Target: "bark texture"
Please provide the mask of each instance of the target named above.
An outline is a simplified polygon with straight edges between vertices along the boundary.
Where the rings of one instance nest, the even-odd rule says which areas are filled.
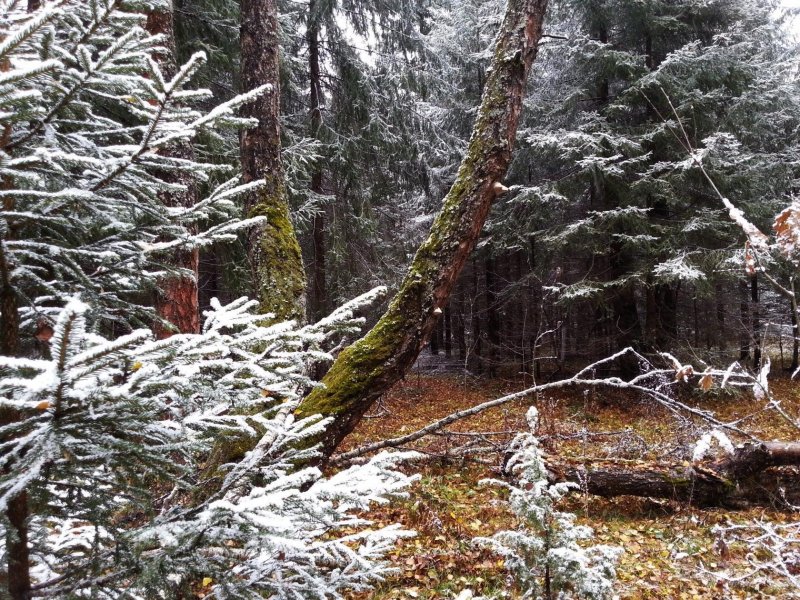
[[[320,60],[318,11],[315,0],[309,2],[309,13],[306,36],[309,54],[310,112],[310,136],[318,140],[322,124],[322,108],[323,98]],[[311,317],[316,320],[328,314],[326,275],[326,214],[323,206],[313,218],[313,257],[311,267],[312,276]],[[313,194],[319,196],[324,195],[322,166],[317,163],[312,174],[310,189]]]
[[[300,247],[291,221],[281,151],[279,112],[280,87],[279,66],[279,26],[276,0],[242,0],[240,28],[241,62],[241,77],[243,90],[250,90],[268,83],[272,88],[254,101],[243,106],[241,115],[258,119],[258,126],[242,131],[240,151],[244,182],[265,179],[265,186],[245,198],[245,213],[248,217],[263,216],[268,220],[265,226],[252,229],[248,236],[248,250],[253,276],[254,290],[262,312],[274,314],[276,320],[292,319],[302,322],[305,318],[305,294],[306,282]]]
[[[154,300],[154,305],[157,315],[172,327],[158,322],[153,329],[159,338],[167,337],[176,331],[182,333],[198,333],[200,328],[198,288],[199,254],[197,249],[180,248],[174,251],[168,259],[168,266],[177,272],[166,277],[160,284]],[[164,46],[168,49],[168,53],[159,57],[159,65],[167,78],[173,77],[177,71],[173,10],[170,5],[153,8],[147,15],[147,29],[150,34],[164,36]],[[197,201],[197,190],[191,175],[179,173],[162,173],[164,180],[184,185],[184,190],[179,192],[173,191],[160,193],[160,198],[165,205],[170,207],[191,206]],[[172,146],[167,150],[170,156],[189,160],[194,159],[194,151],[189,143],[180,143]]]
[[[497,38],[490,72],[484,90],[481,104],[467,152],[462,162],[455,182],[444,200],[443,207],[434,222],[429,236],[419,249],[398,292],[380,321],[365,336],[341,353],[324,379],[324,387],[316,388],[303,402],[297,411],[302,415],[322,414],[334,418],[321,440],[323,457],[328,457],[340,442],[353,428],[373,402],[408,371],[434,327],[464,264],[475,245],[494,198],[505,189],[501,184],[510,162],[528,73],[537,52],[547,0],[509,0],[504,20]]]
[[[17,495],[10,499],[5,510],[5,516],[9,525],[5,532],[7,576],[7,591],[11,600],[25,600],[30,597],[31,582],[30,569],[30,551],[28,545],[28,525],[27,521],[29,512],[28,495],[26,490],[22,490]],[[12,282],[12,273],[14,266],[8,258],[4,245],[5,241],[15,236],[15,228],[12,220],[8,219],[8,227],[0,241],[0,353],[7,356],[21,356],[19,309],[17,293]],[[0,414],[0,426],[19,420],[20,416],[17,411],[6,407]],[[5,125],[0,138],[0,150],[6,155],[11,155],[7,147],[12,133],[10,125]],[[12,196],[3,201],[2,210],[11,211],[15,210],[15,203]],[[5,58],[0,64],[0,72],[9,71],[10,62]],[[8,177],[4,177],[0,184],[4,190],[10,188],[12,183]],[[29,2],[28,11],[31,12],[39,7],[35,2]],[[0,41],[6,36],[0,35]]]
[[[731,508],[745,508],[753,505],[784,507],[800,502],[800,479],[797,468],[800,464],[800,443],[769,442],[760,444],[747,444],[737,449],[734,455],[725,460],[712,464],[665,464],[647,463],[628,465],[613,463],[581,465],[552,456],[547,458],[547,465],[555,480],[576,482],[590,494],[608,497],[624,495],[671,499],[703,506],[719,506]]]

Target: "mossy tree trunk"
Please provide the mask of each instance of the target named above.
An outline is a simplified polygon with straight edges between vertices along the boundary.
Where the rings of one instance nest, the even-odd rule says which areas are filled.
[[[176,250],[167,258],[168,268],[173,272],[161,281],[154,300],[155,312],[163,321],[155,324],[154,331],[159,338],[167,337],[175,331],[182,333],[198,333],[200,328],[200,316],[198,290],[199,252],[197,248],[181,248]],[[160,66],[167,79],[174,77],[177,72],[173,9],[170,3],[154,8],[148,12],[146,26],[149,33],[164,36],[163,45],[167,48],[167,53],[158,57]],[[161,201],[168,207],[190,207],[197,201],[197,190],[191,175],[184,173],[163,173],[165,180],[184,185],[183,191],[167,191],[160,194]],[[194,160],[194,152],[188,141],[171,145],[166,151],[173,157],[190,160]]]
[[[323,457],[330,456],[338,444],[353,428],[373,402],[408,371],[434,327],[448,300],[449,295],[464,264],[474,247],[494,198],[504,190],[501,182],[509,167],[529,69],[537,52],[547,0],[509,0],[504,20],[496,40],[491,70],[486,82],[479,112],[466,155],[462,162],[455,182],[444,200],[443,207],[434,222],[429,236],[419,249],[397,294],[381,319],[365,336],[341,353],[323,380],[324,386],[313,390],[297,410],[302,415],[322,414],[334,420],[320,440]]]
[[[268,220],[264,227],[253,228],[248,236],[248,249],[253,275],[254,290],[262,312],[274,313],[277,320],[295,319],[302,322],[305,318],[305,291],[306,283],[300,247],[290,217],[284,170],[281,155],[279,112],[280,85],[279,72],[279,26],[276,0],[241,0],[240,32],[242,88],[246,91],[265,84],[273,86],[268,92],[243,107],[241,115],[258,119],[258,126],[242,131],[240,149],[244,182],[265,178],[266,186],[245,198],[245,213],[248,217],[265,216]]]

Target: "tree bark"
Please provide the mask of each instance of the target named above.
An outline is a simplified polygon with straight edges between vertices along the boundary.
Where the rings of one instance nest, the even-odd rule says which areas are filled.
[[[761,369],[761,328],[760,324],[758,276],[754,273],[750,278],[751,305],[753,357],[753,365],[754,369]]]
[[[319,23],[315,0],[311,0],[309,6],[309,15],[306,35],[309,52],[310,119],[311,138],[318,139],[322,124],[322,85],[320,65],[319,38]],[[322,318],[327,312],[328,307],[326,277],[326,215],[323,207],[314,217],[312,234],[313,242],[312,283],[312,316],[316,319]],[[323,174],[321,166],[317,164],[312,175],[310,189],[313,194],[320,196],[324,193],[323,184]]]
[[[271,85],[271,89],[252,102],[242,106],[242,116],[258,119],[258,126],[241,132],[240,151],[244,183],[264,179],[266,185],[245,198],[245,213],[248,217],[265,216],[267,220],[266,226],[253,228],[248,234],[248,250],[251,266],[254,290],[262,312],[275,314],[275,320],[293,319],[301,322],[305,320],[305,297],[306,281],[300,247],[290,217],[283,163],[281,157],[280,122],[279,32],[277,0],[242,0],[240,25],[241,77],[243,90],[250,90],[265,84]]]
[[[800,501],[800,479],[796,468],[800,463],[800,443],[769,442],[760,444],[747,444],[738,448],[730,458],[713,464],[664,464],[648,463],[626,466],[611,462],[584,465],[550,456],[546,460],[548,468],[555,480],[576,482],[590,494],[608,497],[624,495],[670,499],[702,506],[720,506],[732,508],[744,508],[750,506],[784,506]],[[773,467],[788,467],[792,469],[773,469]]]
[[[741,322],[740,337],[739,360],[743,361],[750,357],[750,320],[748,300],[747,296],[748,292],[748,288],[746,280],[739,280],[740,304],[740,314]]]
[[[324,386],[315,388],[298,409],[300,415],[322,414],[334,418],[320,440],[323,459],[329,456],[340,442],[355,426],[373,402],[408,371],[436,323],[439,309],[443,308],[464,264],[475,245],[494,198],[505,189],[501,183],[510,163],[528,72],[537,52],[547,0],[509,0],[505,17],[496,41],[491,70],[486,83],[478,116],[468,148],[455,182],[446,197],[428,238],[420,247],[398,292],[384,315],[368,334],[341,353],[324,379]]]
[[[28,544],[28,521],[29,507],[27,490],[23,489],[8,502],[4,513],[9,525],[5,533],[7,572],[7,590],[11,600],[25,600],[30,597],[31,584],[30,567],[30,550]],[[9,225],[0,240],[0,354],[13,357],[21,355],[19,308],[17,293],[12,281],[12,273],[14,266],[9,259],[4,243],[14,235],[14,228],[9,218]],[[0,414],[0,425],[5,425],[19,420],[20,416],[16,410],[6,407]],[[5,125],[0,140],[0,150],[5,155],[10,156],[7,146],[12,132],[10,125]],[[1,209],[5,211],[13,211],[15,207],[13,196],[3,202]],[[0,185],[4,189],[10,189],[13,183],[10,177],[4,176]],[[7,58],[0,62],[0,72],[7,72],[11,65]],[[36,10],[40,7],[34,2],[28,2],[28,13]],[[4,39],[5,35],[0,35],[0,40]]]
[[[457,355],[462,364],[467,359],[467,349],[465,329],[464,308],[464,289],[463,278],[461,288],[457,293],[453,295],[452,309],[455,313],[454,324],[454,333],[455,343],[457,350]]]
[[[471,283],[471,299],[470,310],[472,334],[472,342],[470,345],[470,353],[467,368],[477,374],[481,373],[483,369],[483,349],[482,316],[483,312],[480,306],[481,291],[479,272],[479,266],[477,258],[473,258],[472,262]]]
[[[497,374],[497,367],[499,363],[500,353],[500,323],[498,318],[497,309],[498,300],[497,285],[496,260],[491,254],[491,248],[487,248],[485,262],[485,289],[487,324],[487,346],[485,354],[488,367],[488,373],[489,377],[495,377]]]
[[[445,357],[449,359],[452,357],[452,315],[449,301],[444,310],[443,321],[443,326],[444,330],[443,334],[444,338],[444,347]]]
[[[154,324],[154,331],[159,338],[166,338],[175,331],[183,333],[198,333],[200,328],[200,317],[198,291],[199,253],[198,249],[176,249],[168,259],[169,267],[179,272],[168,275],[160,284],[155,296],[154,305],[158,317],[163,320]],[[162,35],[168,52],[158,57],[159,65],[167,79],[174,77],[177,71],[173,10],[171,5],[152,9],[147,15],[146,29],[151,35]],[[159,196],[164,205],[170,207],[190,207],[197,201],[197,190],[191,175],[179,173],[163,173],[162,177],[171,182],[182,184],[186,188],[179,192],[163,192]],[[171,157],[193,160],[194,154],[191,144],[184,142],[173,145],[167,151]]]
[[[790,368],[793,374],[798,369],[800,353],[800,337],[798,337],[798,322],[796,308],[796,303],[792,302],[790,305],[792,338],[793,339],[792,352],[792,360]]]
[[[26,600],[29,596],[31,584],[29,561],[28,530],[27,520],[29,511],[27,490],[23,490],[7,502],[6,515],[9,525],[6,535],[7,561],[8,575],[7,580],[9,596],[13,600]],[[20,352],[19,318],[16,292],[10,280],[11,265],[7,261],[3,246],[4,240],[0,239],[0,353],[6,356],[18,356]],[[6,408],[0,415],[0,425],[6,425],[20,418],[16,411]]]

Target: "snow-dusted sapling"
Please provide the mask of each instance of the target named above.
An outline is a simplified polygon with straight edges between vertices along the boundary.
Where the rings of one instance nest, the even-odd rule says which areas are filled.
[[[532,432],[520,434],[512,444],[513,454],[508,465],[517,480],[514,484],[490,479],[491,484],[503,486],[509,490],[510,507],[520,520],[520,527],[515,530],[500,531],[490,538],[478,538],[479,542],[489,547],[503,556],[507,569],[511,571],[523,592],[523,598],[566,598],[611,599],[616,576],[615,562],[621,552],[620,548],[604,545],[582,545],[578,542],[591,539],[593,533],[590,527],[575,525],[575,514],[556,510],[556,504],[573,489],[579,487],[573,483],[549,483],[546,468],[535,432],[538,426],[538,410],[531,406],[526,417]]]
[[[297,469],[314,451],[302,443],[326,425],[318,416],[296,421],[291,413],[309,382],[304,374],[308,361],[324,356],[319,345],[336,332],[353,331],[360,322],[352,312],[374,298],[370,293],[332,314],[325,322],[297,329],[287,322],[265,327],[262,315],[252,314],[257,302],[240,300],[228,306],[214,305],[200,334],[181,334],[156,342],[149,330],[139,330],[111,341],[88,331],[89,305],[75,299],[59,314],[49,346],[52,359],[0,358],[0,407],[18,412],[20,418],[0,429],[3,436],[0,484],[0,508],[4,508],[24,489],[32,507],[28,525],[33,584],[50,595],[102,595],[106,597],[173,597],[203,582],[218,598],[275,597],[330,598],[347,589],[363,589],[381,578],[388,568],[379,560],[405,532],[393,526],[370,530],[359,513],[370,505],[403,493],[413,479],[394,468],[407,454],[380,454],[364,465],[345,470],[325,480],[316,468]],[[217,434],[259,435],[260,441],[240,464],[224,466],[225,479],[209,497],[195,503],[204,461]]]

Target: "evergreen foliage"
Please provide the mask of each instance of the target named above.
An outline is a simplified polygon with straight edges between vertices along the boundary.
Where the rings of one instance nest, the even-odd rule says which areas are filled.
[[[2,409],[18,412],[22,418],[4,427],[0,508],[24,487],[35,509],[30,524],[35,578],[52,594],[99,597],[174,597],[204,579],[216,598],[287,597],[329,598],[344,589],[363,589],[386,573],[378,560],[404,532],[392,526],[371,531],[357,512],[402,492],[412,479],[393,467],[408,454],[383,455],[324,480],[317,469],[292,467],[315,453],[301,443],[326,425],[316,417],[296,421],[291,415],[308,380],[304,374],[308,361],[325,355],[317,348],[327,337],[353,331],[361,322],[352,313],[375,298],[371,294],[339,309],[323,322],[296,330],[290,323],[262,326],[263,316],[251,313],[256,303],[242,300],[209,311],[201,334],[181,334],[156,342],[146,329],[110,341],[87,329],[88,306],[75,299],[60,313],[50,345],[52,359],[0,358]],[[259,444],[239,464],[230,465],[221,487],[200,503],[190,501],[204,483],[197,479],[216,435],[260,434]]]
[[[425,196],[426,172],[420,148],[426,141],[420,134],[420,117],[416,114],[417,82],[412,75],[420,68],[418,30],[425,4],[417,0],[391,0],[379,2],[319,1],[306,4],[285,4],[281,21],[286,41],[284,60],[285,77],[283,86],[288,183],[295,208],[294,216],[301,235],[307,264],[312,269],[319,251],[324,254],[327,303],[333,305],[377,284],[398,284],[403,269],[418,240],[405,233],[417,233],[408,216],[416,213]],[[311,80],[309,28],[317,32],[320,80]],[[321,217],[324,223],[324,250],[314,247],[314,222]],[[313,87],[320,107],[317,115],[310,99]],[[313,288],[314,276],[308,276]]]
[[[531,432],[518,435],[509,449],[514,453],[508,463],[508,469],[518,480],[510,484],[494,480],[489,482],[509,489],[509,505],[521,522],[521,528],[511,531],[500,531],[491,538],[478,538],[479,542],[488,546],[503,556],[507,569],[512,572],[523,593],[523,598],[565,598],[610,599],[613,595],[613,587],[616,577],[614,565],[622,549],[606,545],[586,546],[585,541],[591,539],[593,533],[590,528],[575,524],[575,514],[556,510],[556,504],[578,485],[568,483],[549,483],[546,468],[535,432],[538,426],[538,410],[532,406],[526,415]]]
[[[210,92],[184,87],[204,62],[203,54],[193,54],[172,79],[164,78],[156,58],[163,40],[144,31],[144,14],[153,3],[117,0],[60,0],[28,13],[24,3],[10,0],[1,7],[5,19],[0,47],[0,116],[3,120],[0,229],[0,322],[3,338],[0,360],[0,506],[9,518],[1,520],[4,560],[25,565],[15,554],[24,532],[36,591],[60,597],[181,597],[201,587],[218,597],[338,598],[344,589],[364,589],[387,572],[379,559],[404,532],[394,527],[372,530],[358,512],[398,494],[414,479],[394,468],[406,455],[384,455],[325,480],[316,468],[297,469],[315,453],[307,441],[326,427],[317,415],[299,421],[291,415],[303,392],[314,385],[306,373],[310,362],[331,359],[325,350],[356,331],[363,321],[354,315],[381,295],[381,289],[367,294],[302,329],[290,322],[267,326],[245,298],[224,306],[213,301],[201,333],[154,341],[145,326],[153,322],[148,293],[169,270],[165,258],[172,249],[235,239],[238,231],[259,221],[236,219],[235,197],[261,184],[240,185],[234,173],[192,207],[165,207],[160,193],[182,187],[163,174],[181,170],[202,184],[226,169],[218,165],[171,157],[165,148],[252,122],[234,116],[235,109],[264,90],[259,88],[204,111],[192,107],[209,103]],[[222,465],[218,483],[201,479],[215,438],[258,437],[258,445],[236,465]],[[9,516],[20,502],[29,515],[22,525]]]
[[[167,252],[179,246],[188,248],[235,237],[236,231],[253,223],[237,220],[233,199],[245,190],[234,177],[210,192],[205,199],[191,207],[164,207],[158,193],[181,186],[164,179],[164,173],[181,171],[202,182],[220,166],[171,157],[160,150],[218,128],[245,124],[232,111],[262,90],[239,96],[204,113],[191,108],[192,103],[209,98],[209,92],[184,88],[205,58],[195,53],[172,79],[165,79],[153,55],[162,51],[160,40],[143,30],[144,16],[131,11],[138,5],[115,0],[49,3],[30,15],[13,2],[5,8],[5,35],[0,56],[6,65],[0,99],[5,129],[2,197],[4,205],[0,227],[0,252],[20,309],[22,336],[30,340],[77,291],[91,306],[97,317],[124,330],[132,323],[145,323],[149,310],[142,305],[143,293],[152,288],[167,269]],[[189,234],[189,224],[200,225],[198,234]]]
[[[797,96],[791,85],[795,51],[773,15],[771,3],[619,2],[582,1],[558,3],[555,14],[563,17],[557,28],[568,39],[554,45],[530,103],[530,127],[522,133],[528,148],[520,153],[517,173],[532,182],[496,222],[497,230],[514,239],[519,235],[501,223],[522,217],[540,232],[553,261],[584,263],[559,290],[561,301],[568,304],[591,297],[608,308],[610,319],[627,321],[623,313],[633,314],[628,334],[619,341],[647,348],[664,347],[677,341],[677,300],[681,287],[697,297],[709,296],[720,282],[741,277],[741,236],[694,163],[683,137],[687,136],[695,148],[708,144],[707,153],[714,156],[707,169],[722,191],[761,224],[787,202],[798,173],[784,157],[796,151]],[[548,218],[565,221],[554,228]],[[533,156],[540,160],[531,172]]]

